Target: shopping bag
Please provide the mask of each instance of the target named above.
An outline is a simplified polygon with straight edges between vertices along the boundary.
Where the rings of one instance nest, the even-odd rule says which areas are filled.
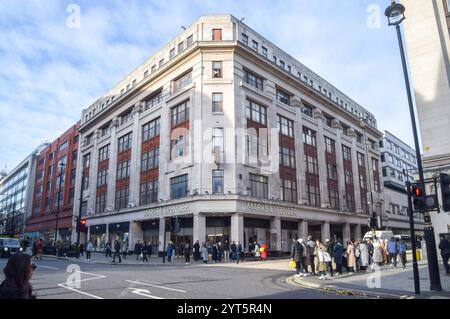
[[[295,269],[296,267],[296,262],[292,260],[289,262],[289,268],[291,269]]]

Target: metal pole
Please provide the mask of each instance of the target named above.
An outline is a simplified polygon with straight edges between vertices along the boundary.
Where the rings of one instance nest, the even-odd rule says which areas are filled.
[[[430,280],[430,290],[442,291],[442,286],[441,286],[435,239],[433,227],[431,223],[430,213],[424,210],[424,223],[425,221],[424,236],[426,241],[427,247],[428,264]],[[419,178],[420,183],[424,185],[424,176],[417,130],[415,118],[415,114],[413,104],[408,72],[407,67],[400,26],[396,25],[397,33],[401,56],[404,75],[407,92],[412,127],[413,131]]]
[[[165,263],[166,250],[165,245],[166,247],[166,218],[164,218],[164,226],[163,224],[164,230],[163,247],[163,263]],[[161,225],[160,226],[161,228]]]
[[[412,242],[413,267],[413,274],[414,280],[415,294],[420,294],[420,282],[418,266],[417,262],[416,249],[416,240],[414,222],[414,213],[412,208],[411,195],[411,184],[408,180],[406,183],[408,199],[408,208],[410,227],[410,231]]]
[[[63,173],[64,165],[63,163],[60,164],[61,170],[61,172],[59,176],[58,191],[57,212],[56,210],[56,226],[54,238],[54,245],[56,248],[57,236],[58,231],[59,213],[60,202],[61,192],[61,186]]]
[[[79,211],[78,217],[76,223],[77,221],[77,228],[76,226],[77,234],[77,242],[79,245],[80,241],[80,233],[79,224],[82,216],[82,207],[83,199],[84,181],[84,168],[82,171],[82,179],[80,196]]]

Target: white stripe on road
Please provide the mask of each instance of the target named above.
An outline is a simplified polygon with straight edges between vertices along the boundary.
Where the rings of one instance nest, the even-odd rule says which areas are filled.
[[[186,291],[178,289],[170,288],[162,286],[155,285],[146,283],[138,282],[139,281],[124,280],[131,283],[135,283],[136,284],[149,286],[163,289],[175,291],[179,292],[186,293]]]
[[[54,270],[59,270],[60,268],[51,267],[47,266],[43,266],[43,265],[36,264],[38,268],[46,268]]]
[[[135,288],[127,288],[133,290],[132,293],[143,296],[154,299],[164,299],[164,298],[151,295],[150,294],[151,292],[147,290]]]
[[[73,288],[68,287],[63,284],[58,284],[58,286],[69,290],[77,292],[81,294],[89,296],[93,298],[100,299],[104,299],[104,298],[87,293],[84,292]]]

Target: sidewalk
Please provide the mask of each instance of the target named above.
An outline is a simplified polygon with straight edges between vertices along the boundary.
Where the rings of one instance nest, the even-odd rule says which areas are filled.
[[[406,269],[391,269],[390,266],[384,266],[378,271],[371,273],[364,273],[344,274],[337,276],[329,277],[325,280],[320,280],[319,276],[303,277],[298,278],[293,276],[287,279],[289,283],[301,286],[307,288],[322,290],[339,294],[367,296],[373,298],[408,299],[419,298],[450,299],[450,276],[446,275],[442,265],[440,265],[440,275],[443,292],[430,291],[430,286],[427,261],[419,261],[419,271],[421,294],[415,296],[414,289],[414,280],[412,267],[412,263],[408,264]]]

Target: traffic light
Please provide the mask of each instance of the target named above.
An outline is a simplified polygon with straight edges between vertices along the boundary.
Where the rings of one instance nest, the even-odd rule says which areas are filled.
[[[370,229],[376,229],[377,227],[377,222],[376,217],[370,217],[368,220],[368,225]]]
[[[79,219],[77,223],[77,232],[86,232],[87,228],[87,220],[83,218],[84,219]]]
[[[411,195],[413,206],[413,211],[420,212],[424,212],[425,208],[425,196],[426,198],[424,184],[418,183],[416,184],[412,184],[411,187]]]
[[[446,213],[450,211],[450,175],[442,173],[441,175],[440,173],[440,182],[442,201],[443,205],[443,209]]]

